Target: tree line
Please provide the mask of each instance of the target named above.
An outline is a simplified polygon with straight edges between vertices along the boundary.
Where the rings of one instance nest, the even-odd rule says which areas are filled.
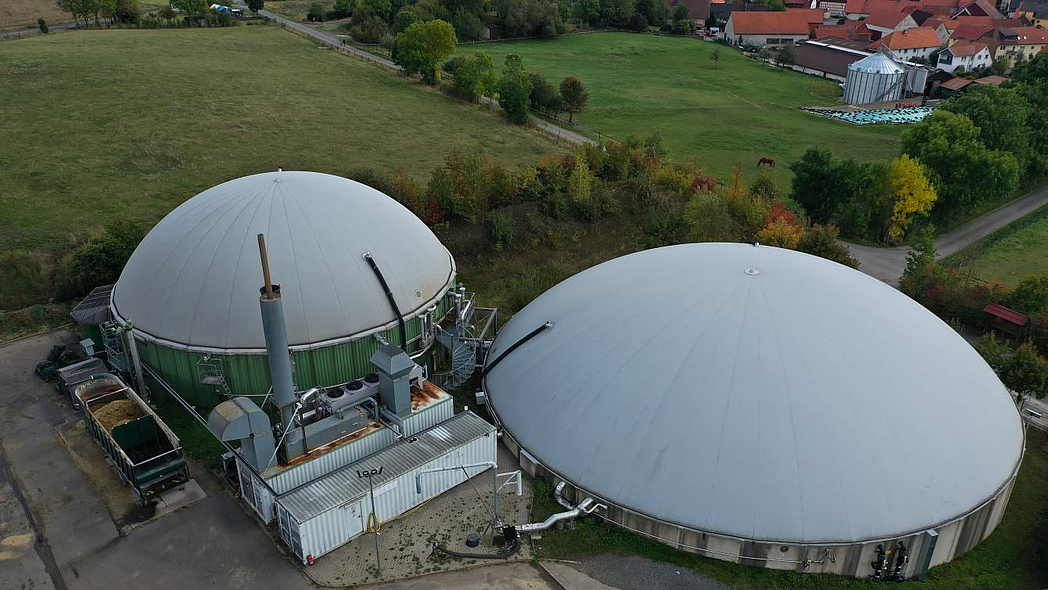
[[[78,26],[82,23],[88,27],[93,21],[97,27],[101,27],[101,22],[103,18],[122,23],[134,23],[138,22],[140,11],[140,0],[56,0],[56,4],[59,9],[70,14]]]
[[[307,15],[309,21],[350,19],[343,26],[354,40],[362,43],[387,45],[391,49],[396,37],[413,24],[441,20],[451,24],[458,39],[464,41],[487,39],[490,28],[497,27],[502,38],[533,37],[548,37],[566,33],[572,27],[614,28],[644,31],[653,27],[679,34],[694,34],[695,28],[686,5],[676,5],[672,10],[661,0],[580,0],[555,2],[550,0],[419,0],[336,0],[331,9],[316,1],[312,4]]]
[[[473,102],[483,97],[497,101],[505,115],[516,124],[528,124],[532,110],[556,115],[565,112],[569,114],[569,123],[574,123],[574,116],[583,110],[588,102],[588,94],[581,80],[575,76],[567,76],[556,88],[540,74],[527,71],[520,56],[512,53],[506,57],[501,73],[497,73],[493,59],[483,51],[475,51],[472,55],[452,57],[458,41],[451,23],[439,19],[420,23],[414,23],[398,35],[392,56],[408,75],[420,75],[425,83],[440,85],[443,73],[452,76],[451,91],[464,99]]]

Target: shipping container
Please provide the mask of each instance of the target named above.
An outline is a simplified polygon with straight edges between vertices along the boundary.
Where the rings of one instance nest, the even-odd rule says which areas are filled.
[[[287,466],[273,467],[262,474],[265,479],[265,486],[253,472],[237,461],[242,497],[267,524],[274,520],[273,495],[269,490],[282,494],[313,481],[392,445],[398,439],[395,432],[377,422],[372,422],[361,431],[331,444],[329,449],[325,449],[306,460]],[[403,419],[405,436],[411,436],[451,418],[453,414],[453,397],[437,388],[438,397],[420,405],[408,416]],[[427,390],[435,389],[427,386]]]
[[[471,412],[464,412],[443,423],[398,442],[383,450],[313,482],[278,497],[276,502],[281,538],[304,564],[337,548],[378,524],[395,518],[465,481],[466,473],[459,469],[429,473],[422,476],[421,494],[416,485],[416,476],[425,470],[497,461],[497,437],[495,428]],[[467,470],[470,478],[485,471],[489,467],[474,467]],[[370,484],[374,486],[374,508],[372,508]]]

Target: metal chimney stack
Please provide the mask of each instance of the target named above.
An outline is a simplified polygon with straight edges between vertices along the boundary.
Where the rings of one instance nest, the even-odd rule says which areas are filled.
[[[264,280],[264,285],[261,289],[260,305],[270,373],[273,389],[274,401],[280,412],[282,427],[285,431],[294,419],[296,401],[292,373],[292,366],[280,293],[279,286],[272,283],[266,248],[263,234],[257,235]]]

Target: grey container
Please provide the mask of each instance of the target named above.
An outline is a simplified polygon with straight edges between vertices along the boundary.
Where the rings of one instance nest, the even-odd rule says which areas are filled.
[[[464,412],[453,418],[316,481],[279,497],[276,501],[281,537],[303,563],[308,563],[348,542],[367,530],[369,517],[372,511],[368,480],[357,473],[381,468],[381,473],[373,477],[375,505],[374,514],[380,523],[393,519],[465,481],[466,477],[461,469],[425,474],[421,495],[416,488],[416,475],[427,469],[496,461],[497,439],[495,428],[471,412]],[[476,467],[468,470],[470,478],[488,469]]]

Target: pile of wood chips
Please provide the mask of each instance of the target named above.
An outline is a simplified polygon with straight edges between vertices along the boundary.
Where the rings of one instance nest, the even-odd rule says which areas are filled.
[[[144,412],[136,403],[128,399],[118,399],[106,403],[97,408],[94,408],[92,412],[100,424],[107,430],[111,432],[115,427],[143,416]]]

